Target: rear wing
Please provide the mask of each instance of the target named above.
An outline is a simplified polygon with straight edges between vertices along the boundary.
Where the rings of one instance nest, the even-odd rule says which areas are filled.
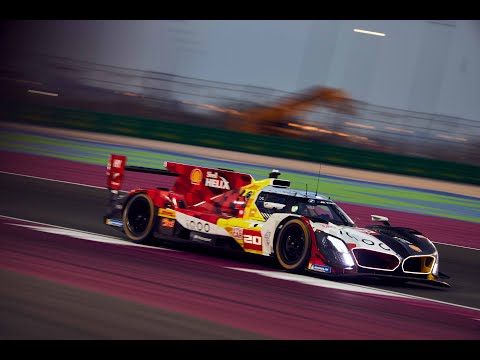
[[[242,173],[227,169],[198,166],[165,161],[165,167],[169,172],[179,174],[172,188],[173,192],[183,195],[188,205],[195,205],[231,190],[237,190],[244,186],[252,183],[254,179],[250,174]]]
[[[163,175],[170,176],[178,176],[178,174],[171,172],[167,170],[152,168],[135,166],[130,166],[126,165],[127,157],[121,155],[111,154],[110,158],[107,165],[107,186],[110,191],[116,191],[120,190],[123,180],[125,171],[129,171],[146,173]]]
[[[160,169],[125,165],[128,157],[115,154],[111,154],[107,167],[107,187],[112,193],[116,193],[121,187],[123,180],[125,171],[132,171],[178,177],[170,190],[184,197],[188,205],[194,205],[231,190],[239,189],[244,186],[251,184],[254,180],[250,174],[242,173],[227,169],[198,166],[166,161],[164,165],[166,169]]]

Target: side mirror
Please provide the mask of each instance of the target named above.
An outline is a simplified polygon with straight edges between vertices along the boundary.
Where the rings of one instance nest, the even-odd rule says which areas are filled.
[[[285,209],[283,208],[287,205],[273,202],[264,202],[264,208],[269,209],[273,209],[280,210]]]
[[[390,226],[389,219],[388,217],[377,215],[371,215],[371,220],[374,221],[382,222],[384,225],[389,226]]]

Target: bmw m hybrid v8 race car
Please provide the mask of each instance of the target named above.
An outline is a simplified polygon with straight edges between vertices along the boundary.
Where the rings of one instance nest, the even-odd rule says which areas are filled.
[[[111,197],[108,211],[104,217],[105,224],[116,228],[125,233],[129,241],[141,243],[155,238],[172,241],[188,241],[216,247],[223,247],[274,258],[285,271],[295,273],[307,271],[333,276],[350,276],[371,275],[389,277],[398,281],[412,281],[447,287],[439,271],[439,254],[434,244],[420,232],[411,228],[391,226],[387,217],[372,215],[372,220],[382,223],[361,228],[332,200],[315,192],[303,191],[291,188],[289,180],[279,179],[280,172],[273,170],[266,179],[256,180],[249,174],[218,168],[211,168],[166,161],[163,169],[146,168],[126,165],[127,157],[112,154],[107,166],[107,182]],[[172,188],[136,188],[126,192],[120,191],[125,171],[136,171],[176,177]]]

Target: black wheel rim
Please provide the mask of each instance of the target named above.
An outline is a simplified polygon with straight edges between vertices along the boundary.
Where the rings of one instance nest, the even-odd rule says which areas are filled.
[[[132,233],[136,235],[140,235],[144,233],[147,229],[150,219],[150,206],[148,201],[144,198],[136,198],[130,205],[128,209],[127,216],[127,224],[128,228]]]
[[[283,236],[281,240],[281,245],[280,250],[283,261],[287,264],[294,264],[299,261],[302,257],[305,247],[306,240],[304,231],[300,226],[296,225],[287,225],[287,228],[285,228]]]

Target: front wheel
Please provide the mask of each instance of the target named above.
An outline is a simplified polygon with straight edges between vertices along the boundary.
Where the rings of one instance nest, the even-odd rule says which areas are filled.
[[[154,204],[150,197],[144,193],[138,193],[128,200],[123,213],[123,228],[127,236],[132,242],[143,243],[149,239],[153,229],[154,221]]]
[[[302,272],[306,267],[309,261],[311,252],[312,240],[307,225],[300,219],[291,219],[285,223],[280,232],[275,247],[276,258],[281,266],[287,271],[297,273]]]

